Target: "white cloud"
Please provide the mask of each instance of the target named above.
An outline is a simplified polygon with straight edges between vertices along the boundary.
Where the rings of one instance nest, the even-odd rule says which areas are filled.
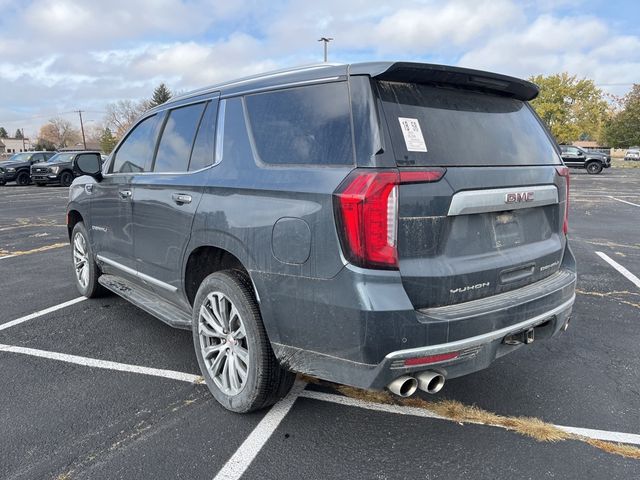
[[[330,59],[349,62],[384,58],[449,63],[521,76],[564,71],[596,79],[599,84],[639,82],[640,64],[640,37],[632,31],[617,33],[611,20],[589,15],[589,4],[580,0],[545,0],[541,2],[508,0],[404,0],[401,4],[380,0],[326,0],[319,2],[276,0],[268,3],[249,0],[33,0],[27,6],[17,0],[0,0],[3,14],[0,21],[0,123],[79,108],[103,110],[106,103],[117,99],[146,97],[161,80],[179,91],[272,69],[321,60],[322,46],[316,40],[325,34],[336,38],[330,46]],[[43,120],[32,120],[34,131]]]

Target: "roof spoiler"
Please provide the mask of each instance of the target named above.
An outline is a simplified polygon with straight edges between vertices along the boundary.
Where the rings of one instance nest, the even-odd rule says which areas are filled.
[[[451,85],[461,88],[481,91],[510,97],[525,101],[529,101],[537,97],[539,89],[536,85],[528,81],[504,75],[471,69],[432,64],[401,62],[396,62],[378,73],[372,73],[371,76],[380,80],[439,85]]]

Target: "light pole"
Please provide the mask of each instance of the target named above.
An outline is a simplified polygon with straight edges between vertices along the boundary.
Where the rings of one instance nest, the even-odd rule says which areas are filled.
[[[333,40],[335,39],[331,37],[322,37],[317,41],[322,42],[324,42],[324,62],[326,63],[328,60],[328,43]]]

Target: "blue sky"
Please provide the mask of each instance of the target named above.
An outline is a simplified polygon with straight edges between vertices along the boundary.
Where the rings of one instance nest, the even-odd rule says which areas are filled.
[[[465,66],[525,77],[564,71],[593,79],[606,91],[623,95],[633,82],[640,84],[640,1],[618,1],[543,0],[537,1],[496,0],[415,1],[389,2],[374,0],[325,0],[321,2],[228,0],[36,0],[30,1],[0,0],[0,124],[12,133],[23,126],[31,136],[51,117],[64,116],[75,122],[72,110],[85,109],[89,127],[100,125],[106,103],[121,99],[137,99],[149,96],[154,86],[163,80],[174,90],[186,90],[261,71],[322,61],[322,46],[316,39],[324,35],[336,38],[330,45],[330,61],[349,62],[382,59],[412,60]]]

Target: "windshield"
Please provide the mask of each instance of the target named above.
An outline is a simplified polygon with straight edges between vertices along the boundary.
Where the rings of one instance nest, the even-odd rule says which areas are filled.
[[[24,152],[22,153],[18,153],[11,156],[7,161],[16,162],[25,162],[30,160],[30,159],[33,155],[33,153],[28,152]]]
[[[514,99],[458,89],[443,88],[419,84],[391,82],[377,82],[384,112],[389,128],[394,151],[398,165],[471,166],[496,166],[560,164],[560,159],[550,138],[526,102]]]
[[[73,158],[75,154],[73,153],[58,153],[47,160],[47,162],[51,163],[60,162],[70,162]]]

